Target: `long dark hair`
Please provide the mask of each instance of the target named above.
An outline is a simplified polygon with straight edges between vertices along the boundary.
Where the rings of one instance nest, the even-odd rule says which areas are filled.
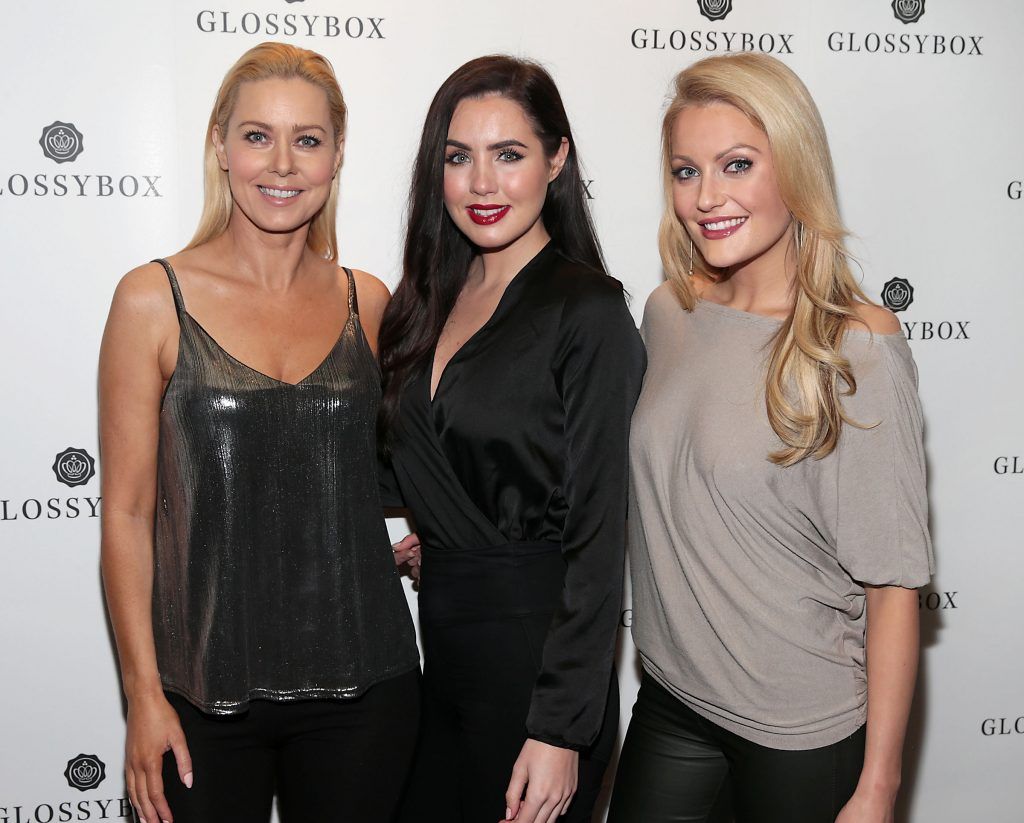
[[[541,218],[547,231],[564,256],[593,270],[596,276],[605,276],[604,259],[585,200],[585,188],[570,126],[558,89],[548,72],[535,62],[504,55],[489,55],[471,60],[453,72],[436,92],[427,114],[413,171],[402,278],[385,312],[378,337],[384,385],[380,422],[385,447],[398,419],[399,397],[421,362],[432,355],[445,322],[465,282],[475,249],[449,217],[443,201],[444,156],[450,123],[456,107],[464,99],[496,94],[520,105],[548,157],[556,155],[564,136],[569,142],[568,155],[559,176],[549,184]]]

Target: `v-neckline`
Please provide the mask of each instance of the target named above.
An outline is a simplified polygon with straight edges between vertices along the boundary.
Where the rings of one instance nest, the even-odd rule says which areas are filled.
[[[355,286],[354,277],[347,268],[342,268],[346,275],[347,294],[346,301],[348,312],[347,318],[329,350],[310,372],[296,382],[289,382],[271,376],[247,364],[230,353],[188,310],[178,282],[176,273],[168,260],[155,261],[160,262],[168,272],[172,284],[177,312],[189,320],[215,348],[233,363],[247,371],[283,387],[295,388],[299,387],[323,369],[341,344],[353,323],[357,318]]]
[[[295,388],[300,386],[313,377],[324,367],[334,354],[345,337],[355,316],[350,308],[348,317],[338,336],[328,352],[312,370],[298,381],[293,383],[273,377],[258,369],[245,363],[233,355],[216,340],[194,316],[193,316],[184,308],[183,313],[199,330],[215,348],[236,365],[258,376],[284,387]]]
[[[437,355],[437,342],[432,350],[426,382],[428,404],[432,409],[438,397],[444,384],[446,376],[451,366],[481,335],[498,321],[513,291],[513,286],[518,282],[523,282],[523,277],[546,252],[553,247],[553,240],[550,240],[520,269],[506,285],[493,311],[485,323],[466,339],[458,349],[450,357],[439,375],[436,387],[431,391],[432,377]]]

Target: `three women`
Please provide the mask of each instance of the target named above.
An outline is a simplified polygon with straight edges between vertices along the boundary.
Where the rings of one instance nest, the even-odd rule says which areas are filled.
[[[911,592],[931,570],[914,365],[892,316],[866,303],[847,269],[824,129],[806,89],[779,61],[750,55],[704,60],[682,74],[664,126],[668,204],[660,241],[670,282],[650,298],[643,328],[652,363],[633,425],[631,508],[635,633],[646,673],[617,778],[613,820],[711,819],[728,799],[738,820],[890,820],[916,660],[916,603]],[[386,568],[372,438],[378,396],[371,350],[387,292],[369,275],[337,270],[333,220],[345,114],[332,74],[308,52],[268,43],[245,56],[226,79],[209,127],[207,208],[196,240],[181,254],[128,275],[114,298],[101,367],[105,478],[104,571],[129,703],[128,783],[143,819],[266,818],[276,780],[285,818],[329,819],[348,803],[362,819],[388,819],[392,809],[370,777],[377,771],[400,777],[412,746],[415,650],[393,569]],[[617,282],[607,276],[586,208],[572,133],[551,77],[530,62],[490,56],[461,66],[434,96],[417,156],[402,279],[381,328],[383,442],[393,468],[382,502],[411,507],[422,541],[423,727],[403,814],[409,820],[588,820],[615,735],[617,696],[612,664],[625,529],[627,433],[645,359]]]

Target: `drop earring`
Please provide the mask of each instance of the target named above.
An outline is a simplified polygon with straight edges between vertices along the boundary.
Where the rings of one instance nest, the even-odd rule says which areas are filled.
[[[689,242],[689,265],[688,276],[692,277],[693,273],[693,241],[691,236]]]

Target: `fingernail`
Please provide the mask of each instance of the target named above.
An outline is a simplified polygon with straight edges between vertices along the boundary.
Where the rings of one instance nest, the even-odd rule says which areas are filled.
[[[511,819],[512,817],[512,812],[510,807],[506,807],[505,814],[505,818],[507,819]]]
[[[189,772],[184,776],[183,783],[187,788],[191,789],[193,785],[193,772]]]

